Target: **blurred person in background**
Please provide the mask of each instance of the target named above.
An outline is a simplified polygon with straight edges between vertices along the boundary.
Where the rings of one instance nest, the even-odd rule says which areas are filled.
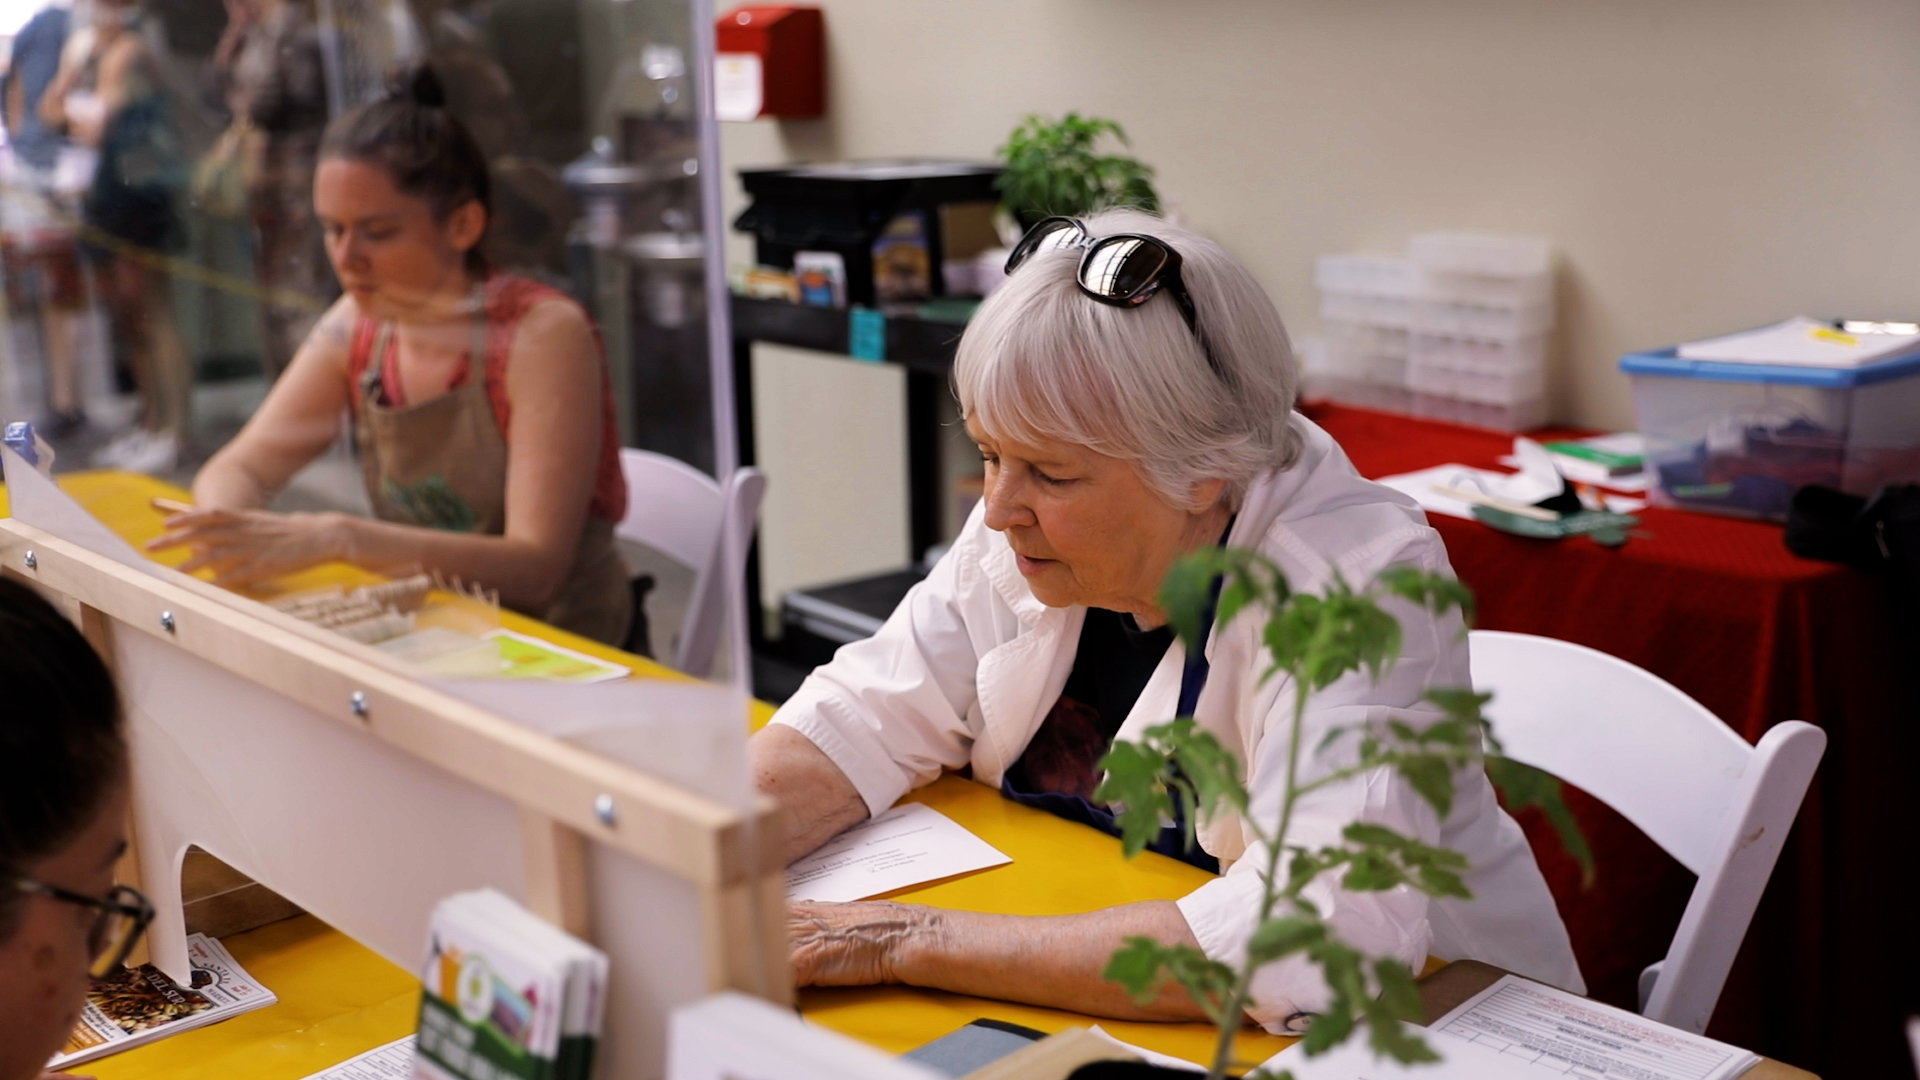
[[[41,354],[45,360],[47,413],[40,426],[43,433],[57,441],[84,427],[86,420],[75,351],[79,327],[87,302],[85,279],[73,231],[56,206],[53,177],[65,139],[43,122],[39,105],[57,74],[74,16],[69,6],[54,2],[37,11],[14,39],[10,65],[0,94],[11,153],[0,170],[0,248],[4,249],[8,311],[37,314]]]
[[[162,74],[142,31],[142,13],[134,0],[96,0],[90,45],[67,49],[61,68],[39,104],[42,121],[99,152],[93,183],[81,203],[87,249],[100,266],[97,281],[113,321],[116,346],[127,360],[143,405],[140,425],[105,447],[96,458],[98,464],[147,472],[166,472],[175,467],[189,425],[190,365],[174,317],[168,257],[183,245],[185,229],[177,206],[185,185],[185,158],[162,86]]]
[[[254,274],[264,293],[261,302],[264,324],[263,367],[270,383],[287,367],[325,306],[339,292],[329,271],[311,195],[320,140],[327,120],[327,99],[318,31],[300,3],[289,0],[226,0],[227,23],[202,83],[213,107],[230,117],[230,126],[196,170],[194,192],[200,206],[209,212],[249,220],[254,241]],[[298,306],[298,298],[308,299],[310,307]]]

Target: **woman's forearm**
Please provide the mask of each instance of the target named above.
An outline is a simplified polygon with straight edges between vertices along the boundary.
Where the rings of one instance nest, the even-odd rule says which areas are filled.
[[[828,840],[868,817],[868,807],[850,780],[824,752],[796,729],[780,724],[771,724],[750,738],[748,749],[750,772],[757,790],[773,798],[780,806],[785,862],[790,863],[814,851]]]
[[[1137,1004],[1122,987],[1101,975],[1112,955],[1129,937],[1146,936],[1171,944],[1199,946],[1178,907],[1171,901],[1147,901],[1075,915],[1039,917],[986,914],[909,905],[797,905],[794,930],[796,967],[804,967],[810,929],[820,933],[824,944],[840,934],[875,936],[887,968],[873,979],[1056,1008],[1112,1018],[1164,1021],[1205,1019],[1200,1009],[1177,987],[1168,987],[1145,1005]],[[835,907],[869,909],[856,919],[841,921]],[[805,925],[811,915],[816,926]]]
[[[549,551],[537,544],[512,537],[450,532],[379,520],[343,515],[344,548],[338,557],[355,565],[390,574],[422,569],[498,591],[502,604],[535,615],[545,610],[559,590],[572,563],[573,545],[563,552]]]
[[[194,477],[192,492],[195,505],[204,509],[244,510],[265,508],[277,492],[272,490],[244,465],[240,457],[224,449],[209,460]]]
[[[905,945],[897,972],[902,982],[966,994],[1060,1008],[1119,1019],[1204,1020],[1201,1010],[1178,988],[1169,987],[1145,1005],[1137,1004],[1120,985],[1101,976],[1110,958],[1132,936],[1148,936],[1169,944],[1199,946],[1178,907],[1171,901],[1147,901],[1075,915],[1042,917],[996,915],[928,908],[930,926]]]

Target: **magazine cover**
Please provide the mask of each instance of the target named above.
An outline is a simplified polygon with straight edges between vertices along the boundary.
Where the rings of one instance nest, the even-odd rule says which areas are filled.
[[[278,999],[272,992],[251,978],[218,941],[197,933],[187,940],[192,973],[189,986],[182,987],[150,964],[124,968],[110,977],[94,981],[80,1020],[64,1051],[51,1060],[49,1070],[59,1070],[272,1004]]]

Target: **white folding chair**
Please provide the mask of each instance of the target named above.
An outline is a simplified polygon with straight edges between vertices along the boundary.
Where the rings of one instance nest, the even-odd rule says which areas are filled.
[[[1827,742],[1824,731],[1798,720],[1776,724],[1753,746],[1681,690],[1633,664],[1583,646],[1538,636],[1496,631],[1472,631],[1469,644],[1475,687],[1494,696],[1487,713],[1508,755],[1574,784],[1615,809],[1699,878],[1665,958],[1644,969],[1639,981],[1640,1012],[1652,1019],[1696,1033],[1703,1033]]]
[[[677,459],[644,450],[624,448],[619,453],[629,495],[626,516],[616,527],[616,536],[646,545],[693,569],[696,577],[671,666],[701,678],[711,673],[719,641],[731,623],[734,682],[751,687],[751,658],[747,650],[744,575],[746,555],[766,485],[766,476],[756,468],[740,468],[723,484]],[[729,616],[729,603],[738,608]]]

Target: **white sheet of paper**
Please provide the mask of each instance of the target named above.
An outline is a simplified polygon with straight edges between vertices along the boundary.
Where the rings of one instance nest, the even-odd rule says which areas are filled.
[[[1436,488],[1449,486],[1494,493],[1509,474],[1457,464],[1447,464],[1413,472],[1380,478],[1376,481],[1411,497],[1426,511],[1475,521],[1470,504],[1457,498],[1440,493]]]
[[[719,53],[714,58],[714,94],[716,119],[723,121],[749,121],[758,117],[763,107],[763,66],[759,55],[751,53]]]
[[[401,1039],[365,1052],[337,1065],[309,1076],[305,1080],[412,1080],[415,1036],[410,1035]]]
[[[1730,1080],[1760,1060],[1748,1051],[1652,1021],[1638,1015],[1509,974],[1432,1025],[1432,1029],[1500,1052],[1500,1056],[1537,1061],[1532,1074],[1544,1077],[1547,1067],[1557,1074],[1581,1077],[1632,1077],[1638,1080]]]
[[[943,814],[922,804],[904,804],[848,831],[788,868],[788,900],[843,902],[859,900],[949,876],[1008,863],[1012,860]]]
[[[1679,358],[1693,360],[1838,368],[1850,368],[1920,350],[1920,335],[1900,334],[1836,334],[1831,325],[1801,315],[1771,326],[1681,345],[1676,351]]]
[[[1089,1029],[1092,1033],[1120,1048],[1137,1055],[1148,1064],[1169,1068],[1202,1073],[1207,1072],[1206,1067],[1183,1059],[1128,1043],[1115,1037],[1097,1025]]]
[[[1346,1042],[1316,1057],[1307,1057],[1303,1045],[1297,1043],[1268,1060],[1261,1068],[1265,1074],[1288,1070],[1296,1080],[1548,1080],[1553,1076],[1570,1076],[1580,1080],[1596,1080],[1607,1074],[1557,1069],[1551,1072],[1523,1057],[1507,1055],[1496,1050],[1431,1031],[1418,1032],[1432,1049],[1441,1055],[1442,1062],[1407,1065],[1374,1056],[1365,1036],[1357,1033]]]

